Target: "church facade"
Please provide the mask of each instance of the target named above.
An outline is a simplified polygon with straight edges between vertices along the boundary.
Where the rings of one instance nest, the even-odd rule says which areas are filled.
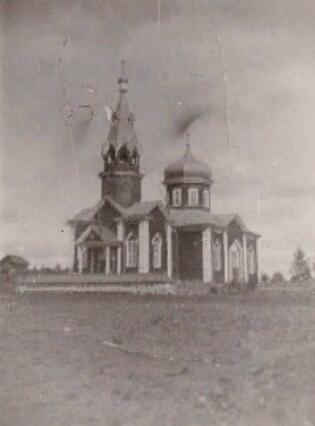
[[[130,111],[127,100],[128,80],[123,71],[119,82],[119,101],[116,109],[112,114],[109,135],[102,149],[104,168],[99,175],[101,180],[101,199],[95,206],[82,210],[69,221],[74,233],[74,271],[80,274],[156,274],[171,280],[191,280],[207,282],[228,283],[234,282],[255,284],[258,279],[258,259],[257,242],[259,235],[249,230],[238,214],[212,214],[211,198],[212,174],[209,167],[196,159],[188,144],[182,157],[165,168],[163,182],[166,193],[166,201],[143,201],[141,187],[143,175],[140,168],[141,156],[135,126],[134,114]]]

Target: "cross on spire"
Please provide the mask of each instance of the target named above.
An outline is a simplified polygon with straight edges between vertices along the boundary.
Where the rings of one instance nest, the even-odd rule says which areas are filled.
[[[121,75],[122,77],[125,76],[125,69],[126,61],[123,59],[121,62]]]
[[[186,137],[186,142],[185,144],[187,149],[190,148],[190,132],[188,131],[185,133]]]
[[[126,75],[125,64],[126,66],[126,62],[127,61],[123,60],[121,62],[121,75],[119,79],[118,78],[119,87],[119,91],[122,93],[124,93],[128,91],[128,79]]]

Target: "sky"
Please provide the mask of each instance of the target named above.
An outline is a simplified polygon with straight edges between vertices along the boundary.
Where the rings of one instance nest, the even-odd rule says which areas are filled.
[[[100,198],[101,147],[108,134],[109,124],[106,118],[105,105],[116,106],[118,98],[117,78],[120,72],[120,62],[124,58],[129,79],[129,104],[136,117],[136,128],[143,152],[142,167],[145,174],[143,198],[160,199],[163,195],[161,182],[164,168],[184,152],[185,132],[189,127],[191,149],[196,157],[209,164],[213,172],[212,207],[214,213],[239,213],[249,228],[260,234],[260,269],[269,273],[279,270],[287,274],[295,248],[300,245],[312,261],[315,256],[315,175],[314,171],[315,101],[315,2],[308,0],[171,0],[0,0],[1,23],[0,116],[0,256],[10,253],[21,254],[34,265],[72,265],[73,235],[65,222],[82,208],[95,204]]]

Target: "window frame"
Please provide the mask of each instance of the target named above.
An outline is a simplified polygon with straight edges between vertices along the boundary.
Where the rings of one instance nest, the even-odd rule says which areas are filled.
[[[158,269],[162,268],[162,240],[161,235],[158,233],[153,236],[151,243],[152,247],[152,265],[153,269]]]
[[[133,233],[129,233],[125,241],[126,253],[126,267],[129,268],[136,268],[138,265],[139,258],[138,247],[138,241],[139,240],[134,237]]]
[[[194,207],[199,206],[199,189],[196,187],[191,187],[189,188],[188,189],[188,205]],[[193,202],[194,201],[196,202]]]
[[[172,193],[172,206],[176,207],[180,207],[182,204],[182,189],[177,187],[178,188],[173,188]]]

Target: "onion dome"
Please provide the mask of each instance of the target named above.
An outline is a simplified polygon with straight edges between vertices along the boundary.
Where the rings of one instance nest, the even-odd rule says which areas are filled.
[[[164,172],[164,184],[191,183],[200,183],[211,184],[212,181],[211,176],[211,169],[205,164],[197,160],[193,155],[190,149],[189,143],[187,144],[185,153],[180,159],[174,162],[167,166]]]

